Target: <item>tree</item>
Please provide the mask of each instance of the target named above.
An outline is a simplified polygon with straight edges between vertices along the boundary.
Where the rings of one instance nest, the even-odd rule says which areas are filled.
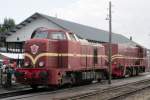
[[[5,18],[3,24],[0,24],[0,32],[7,32],[15,27],[15,21],[13,19],[9,18]]]
[[[15,21],[13,19],[9,18],[5,18],[3,24],[0,24],[0,47],[4,46],[5,41],[6,37],[5,33],[9,31],[15,27]]]

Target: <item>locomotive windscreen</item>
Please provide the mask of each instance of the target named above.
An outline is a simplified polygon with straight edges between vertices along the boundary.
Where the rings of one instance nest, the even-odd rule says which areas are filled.
[[[44,31],[42,32],[35,32],[35,34],[33,34],[32,38],[48,38],[48,32]]]
[[[31,38],[44,38],[53,39],[62,40],[66,40],[66,36],[64,32],[58,32],[60,31],[56,32],[58,31],[51,32],[43,31],[39,31],[34,33],[33,33]]]

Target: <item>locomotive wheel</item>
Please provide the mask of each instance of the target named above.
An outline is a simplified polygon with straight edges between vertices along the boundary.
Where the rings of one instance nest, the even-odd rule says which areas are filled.
[[[30,86],[33,90],[37,90],[38,89],[38,85],[30,85]]]

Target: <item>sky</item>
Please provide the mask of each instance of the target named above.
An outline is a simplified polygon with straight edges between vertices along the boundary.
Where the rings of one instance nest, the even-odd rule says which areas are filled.
[[[2,23],[5,17],[6,18],[13,18],[17,24],[21,22],[36,12],[37,12],[51,16],[52,16],[67,20],[86,25],[94,27],[105,30],[109,30],[108,24],[108,20],[106,20],[106,19],[108,15],[108,5],[110,0],[0,0],[0,23]],[[112,31],[115,33],[121,34],[127,37],[128,39],[131,35],[133,40],[134,41],[150,49],[150,19],[150,12],[149,14],[150,6],[150,0],[111,0],[112,4]]]

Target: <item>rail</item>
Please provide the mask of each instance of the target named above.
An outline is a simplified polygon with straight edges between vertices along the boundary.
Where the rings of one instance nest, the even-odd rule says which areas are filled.
[[[82,100],[82,99],[91,100],[115,100],[117,98],[128,94],[131,93],[138,91],[139,91],[148,87],[150,87],[150,79],[146,79],[148,80],[137,81],[137,82],[130,83],[123,85],[111,87],[106,89],[98,90],[93,91],[88,93],[83,93],[75,95],[63,97],[64,98],[56,98],[59,100],[77,100],[81,99]]]
[[[123,84],[118,83],[116,80],[117,84],[110,85],[106,85],[106,87],[101,87],[106,83],[105,81],[102,83],[98,83],[86,85],[69,88],[62,88],[54,90],[48,89],[44,90],[40,88],[39,91],[33,91],[29,89],[28,91],[23,91],[25,92],[18,91],[15,93],[12,92],[4,94],[6,93],[4,93],[0,95],[0,99],[3,98],[9,98],[9,97],[14,100],[17,99],[24,99],[24,98],[28,99],[41,96],[47,96],[47,94],[49,98],[48,99],[44,98],[47,100],[81,100],[79,99],[94,100],[113,100],[111,99],[116,100],[114,99],[125,94],[131,93],[145,88],[148,87],[150,87],[150,80],[147,76],[146,79],[143,76],[142,78],[138,78],[138,80],[131,81],[126,80],[126,82],[122,80]],[[93,96],[94,96],[94,98],[90,98]],[[24,95],[27,94],[29,95]],[[131,80],[130,78],[129,80]],[[119,82],[121,82],[120,80]],[[120,91],[121,90],[123,91]],[[21,95],[23,96],[20,96]]]

